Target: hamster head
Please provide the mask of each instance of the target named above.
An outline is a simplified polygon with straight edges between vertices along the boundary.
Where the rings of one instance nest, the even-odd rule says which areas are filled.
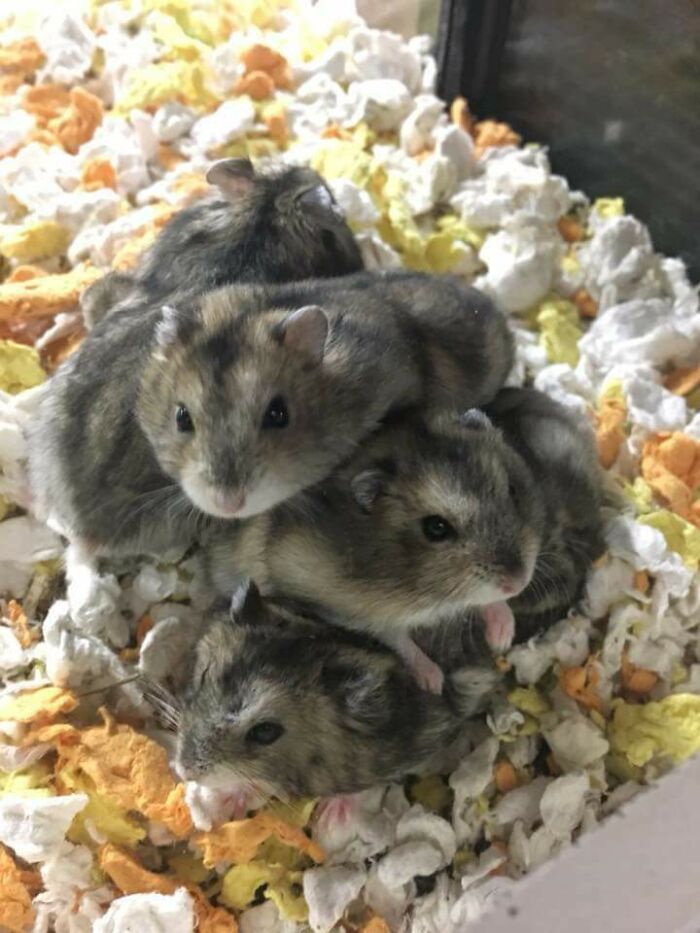
[[[278,261],[281,267],[273,276],[279,280],[310,278],[320,276],[348,274],[364,267],[358,246],[332,193],[322,177],[306,166],[278,166],[256,169],[247,158],[221,160],[213,164],[207,172],[207,181],[218,188],[223,197],[234,205],[239,223],[248,221],[250,238],[259,242],[258,250],[279,251]]]
[[[141,390],[140,422],[164,471],[178,481],[191,502],[204,512],[224,518],[244,518],[264,511],[323,478],[352,450],[354,436],[342,414],[351,406],[352,394],[330,377],[324,358],[329,322],[324,310],[314,306],[287,312],[240,314],[231,305],[236,289],[207,295],[200,309],[189,314],[166,308],[158,329],[157,346]]]
[[[541,542],[541,520],[534,480],[526,464],[480,411],[470,411],[459,418],[442,419],[407,433],[387,460],[363,470],[350,480],[354,499],[370,524],[370,539],[374,541],[373,560],[378,566],[380,588],[387,588],[387,604],[407,619],[430,622],[438,608],[444,614],[508,599],[522,591],[531,579]]]
[[[392,735],[392,678],[401,668],[388,652],[368,652],[335,642],[325,625],[299,622],[276,615],[261,598],[253,583],[249,583],[233,597],[231,616],[214,619],[198,645],[191,681],[180,701],[176,759],[176,768],[181,777],[252,798],[295,795],[323,795],[338,792],[343,780],[343,757],[358,740]]]

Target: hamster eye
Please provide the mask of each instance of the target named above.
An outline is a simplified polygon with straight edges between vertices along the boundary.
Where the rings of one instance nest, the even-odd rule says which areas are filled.
[[[194,432],[194,426],[188,410],[183,404],[179,403],[177,406],[175,415],[176,425],[179,432],[185,433]]]
[[[245,739],[250,742],[261,745],[268,745],[272,744],[280,738],[285,731],[283,726],[279,723],[272,721],[263,721],[250,728],[246,734]]]
[[[508,492],[511,499],[516,503],[519,501],[519,490],[516,484],[511,481],[508,486]]]
[[[335,236],[332,231],[328,230],[323,230],[321,237],[323,246],[326,250],[330,250],[334,249],[336,245],[336,241]]]
[[[456,531],[448,521],[439,515],[432,515],[423,518],[421,523],[424,536],[431,542],[439,542],[451,538],[457,538]]]
[[[283,428],[287,426],[289,422],[289,413],[284,399],[280,396],[276,396],[270,402],[265,412],[262,423],[262,428]]]

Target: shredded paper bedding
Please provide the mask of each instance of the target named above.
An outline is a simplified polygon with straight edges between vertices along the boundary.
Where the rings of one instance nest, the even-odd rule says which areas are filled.
[[[544,147],[526,144],[506,124],[473,119],[464,100],[447,108],[434,94],[436,68],[427,37],[403,38],[367,27],[350,0],[199,0],[97,0],[90,4],[12,4],[0,42],[0,395],[0,726],[0,926],[12,931],[183,933],[293,933],[298,930],[439,933],[464,930],[503,889],[559,852],[700,746],[700,313],[682,262],[656,254],[645,226],[617,198],[590,201],[551,171]],[[77,301],[82,290],[110,268],[129,269],[177,210],[208,191],[203,172],[213,159],[241,155],[309,163],[327,178],[371,268],[398,266],[458,274],[492,296],[509,316],[519,348],[511,383],[529,380],[595,426],[600,461],[621,489],[627,507],[606,515],[607,552],[590,574],[584,601],[542,637],[508,652],[508,696],[493,700],[473,750],[452,774],[367,791],[350,820],[315,826],[313,800],[270,804],[245,819],[219,823],[222,801],[209,789],[179,782],[170,768],[172,737],[160,730],[135,685],[99,692],[141,669],[156,678],[177,663],[189,633],[202,622],[195,564],[146,560],[112,565],[101,577],[78,574],[68,595],[63,580],[61,538],[27,514],[24,427],[50,374],[85,336]]]

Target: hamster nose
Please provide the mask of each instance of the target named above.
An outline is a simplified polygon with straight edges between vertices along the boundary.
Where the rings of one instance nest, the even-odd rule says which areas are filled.
[[[245,502],[245,495],[242,493],[232,493],[219,491],[214,494],[213,498],[217,509],[226,514],[234,515],[241,510]]]

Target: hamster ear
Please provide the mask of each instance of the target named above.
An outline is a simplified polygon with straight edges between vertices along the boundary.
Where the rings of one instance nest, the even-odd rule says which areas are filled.
[[[481,430],[494,427],[492,422],[484,412],[476,408],[472,408],[460,414],[458,419],[459,425],[470,429]]]
[[[156,341],[158,348],[162,351],[166,351],[174,345],[187,337],[191,328],[191,321],[182,310],[169,305],[163,305],[161,311],[162,316],[156,327]]]
[[[375,467],[363,471],[355,475],[350,482],[350,487],[355,500],[362,510],[368,514],[372,512],[377,501],[383,491],[387,477],[387,472]]]
[[[250,626],[260,623],[266,615],[264,604],[259,591],[253,580],[249,579],[236,590],[232,596],[230,606],[230,619],[237,624]]]
[[[328,316],[322,307],[310,305],[298,309],[290,314],[275,328],[274,335],[280,344],[290,349],[306,356],[315,363],[320,363],[324,355],[329,326]]]
[[[205,178],[208,183],[217,187],[226,198],[233,201],[251,191],[255,182],[255,169],[249,159],[243,158],[234,158],[217,161],[208,169]]]

